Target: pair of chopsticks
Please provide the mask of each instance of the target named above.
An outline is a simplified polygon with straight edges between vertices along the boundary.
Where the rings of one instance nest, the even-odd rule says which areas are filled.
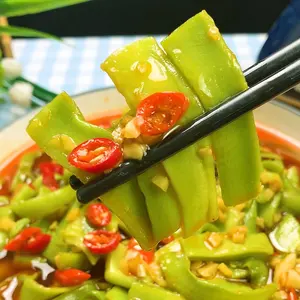
[[[271,56],[247,69],[244,74],[250,88],[225,102],[222,103],[210,111],[198,117],[188,124],[179,128],[161,142],[150,149],[141,161],[134,160],[126,161],[106,175],[95,178],[84,185],[75,176],[71,176],[70,180],[70,184],[77,192],[77,197],[80,202],[87,203],[100,196],[110,190],[128,181],[154,165],[166,159],[181,150],[187,147],[244,114],[254,109],[268,101],[292,88],[300,82],[300,39]]]

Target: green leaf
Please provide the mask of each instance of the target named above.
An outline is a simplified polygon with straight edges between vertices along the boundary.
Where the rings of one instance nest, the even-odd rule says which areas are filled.
[[[37,13],[58,8],[71,5],[89,1],[90,0],[0,0],[0,14],[3,16],[9,17]]]
[[[33,37],[46,38],[53,39],[61,41],[61,39],[60,38],[50,34],[39,31],[32,29],[22,27],[10,26],[0,26],[0,35],[3,34],[8,34],[11,36]]]

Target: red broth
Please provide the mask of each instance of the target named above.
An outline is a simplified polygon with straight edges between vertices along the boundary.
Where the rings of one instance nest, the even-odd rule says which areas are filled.
[[[279,154],[284,158],[286,165],[299,165],[300,161],[300,142],[294,140],[278,131],[258,123],[256,125],[258,135],[262,145],[270,148]],[[11,154],[0,163],[0,178],[6,178],[8,184],[13,177],[19,162],[23,155],[26,153],[38,150],[37,146],[31,143],[28,143],[19,150]],[[15,274],[21,271],[29,273],[33,272],[32,268],[25,270],[20,266],[13,264],[11,259],[9,256],[0,260],[0,282],[6,278]],[[111,123],[123,114],[119,111],[112,111],[107,113],[95,116],[89,118],[90,123],[107,128],[110,127]],[[14,300],[18,300],[19,288],[18,286],[13,295]],[[7,286],[0,288],[0,298],[2,293]],[[5,189],[3,189],[2,193],[5,194]],[[1,194],[1,189],[0,187],[0,196]]]

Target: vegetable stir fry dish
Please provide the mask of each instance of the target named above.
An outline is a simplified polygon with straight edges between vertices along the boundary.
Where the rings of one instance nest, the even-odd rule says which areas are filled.
[[[127,112],[110,120],[106,118],[94,125],[86,121],[73,100],[65,92],[59,95],[30,121],[27,132],[40,148],[29,149],[9,167],[2,168],[0,196],[0,298],[17,300],[81,300],[86,299],[131,300],[195,300],[203,299],[220,300],[282,300],[300,300],[300,225],[298,219],[300,215],[300,188],[297,162],[289,160],[258,137],[252,113],[247,114],[126,183],[84,205],[77,201],[75,193],[69,185],[69,177],[74,173],[84,184],[96,176],[108,173],[122,162],[131,159],[141,160],[151,146],[159,142],[175,128],[184,124],[235,94],[247,89],[247,84],[235,56],[228,48],[210,16],[203,11],[186,22],[159,44],[151,37],[137,41],[111,54],[102,64],[102,69],[110,76],[119,92],[125,97],[129,108]]]

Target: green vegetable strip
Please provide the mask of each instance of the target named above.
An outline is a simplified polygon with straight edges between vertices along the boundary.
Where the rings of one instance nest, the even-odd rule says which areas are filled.
[[[91,253],[85,246],[83,243],[83,239],[86,234],[94,230],[85,221],[84,215],[86,206],[81,206],[78,202],[74,202],[74,203],[59,224],[54,233],[51,233],[52,237],[50,243],[44,252],[43,251],[43,256],[47,258],[52,264],[56,264],[58,267],[66,263],[66,261],[62,262],[61,259],[64,252],[68,252],[71,248],[75,248],[79,250],[77,257],[73,256],[68,258],[72,265],[79,265],[84,268],[90,264],[95,265],[100,257]],[[75,211],[75,216],[74,220],[69,220],[69,213],[72,215]]]
[[[107,300],[125,300],[129,299],[128,296],[127,290],[124,289],[119,287],[115,286],[106,293],[105,298]]]
[[[250,276],[250,280],[251,286],[256,288],[265,286],[267,283],[269,275],[269,269],[264,261],[256,259],[252,257],[246,260],[243,265],[244,269],[246,267],[248,270]]]
[[[23,185],[20,189],[11,200],[11,204],[14,205],[20,203],[21,203],[24,201],[26,201],[36,196],[37,195],[37,191],[34,189],[32,189],[29,185]]]
[[[7,243],[8,240],[8,236],[6,232],[5,234],[5,232],[0,230],[0,251],[2,251],[4,247]]]
[[[243,215],[239,210],[234,207],[230,207],[227,212],[226,220],[225,221],[223,225],[221,222],[220,226],[223,230],[223,231],[227,232],[232,228],[236,226],[238,226],[242,224]]]
[[[106,261],[105,269],[105,273],[104,276],[106,281],[112,284],[120,286],[129,289],[133,283],[137,280],[137,278],[131,275],[127,275],[121,271],[121,265],[122,261],[125,257],[126,256],[127,246],[122,243],[120,243],[117,248],[117,249],[112,252],[108,254]]]
[[[269,229],[273,228],[273,227],[275,223],[275,219],[276,213],[280,212],[279,211],[279,208],[282,197],[283,196],[279,193],[280,194],[276,194],[272,200],[270,202],[262,204],[258,204],[259,215],[264,221],[264,226]]]
[[[129,299],[150,300],[184,300],[184,298],[180,296],[180,295],[154,285],[147,284],[145,283],[137,282],[132,285],[132,286],[128,293]]]
[[[56,264],[55,260],[57,255],[61,252],[68,252],[69,248],[67,244],[65,242],[63,238],[63,234],[66,228],[69,223],[67,219],[68,211],[60,222],[55,231],[51,233],[52,237],[50,242],[49,244],[43,253],[43,256],[52,264]],[[78,209],[81,205],[77,202],[75,202],[69,210],[70,211],[73,209]]]
[[[38,283],[33,279],[28,276],[24,281],[21,290],[19,299],[22,300],[34,299],[45,300],[52,299],[57,296],[70,291],[71,290],[75,288],[73,287],[46,287]]]
[[[227,98],[247,89],[247,84],[237,61],[234,55],[228,48],[213,21],[205,11],[203,11],[189,20],[167,37],[162,43],[162,45],[176,67],[181,71],[199,97],[205,109],[209,110],[219,103]],[[212,134],[212,139],[213,151],[216,159],[222,194],[226,205],[234,205],[254,198],[259,193],[261,165],[259,147],[254,121],[252,113],[248,113],[221,129]]]
[[[70,186],[66,186],[51,193],[35,197],[23,202],[16,203],[11,206],[14,213],[20,217],[25,218],[36,219],[38,213],[39,218],[44,218],[54,214],[61,209],[67,208],[75,199],[75,192]]]
[[[21,160],[19,164],[18,169],[13,179],[11,186],[11,191],[14,191],[18,184],[23,183],[24,183],[24,180],[26,177],[31,178],[33,177],[32,170],[32,168],[36,159],[41,156],[40,152],[34,151],[36,152],[31,152],[24,155]]]
[[[244,222],[246,227],[247,227],[248,231],[246,232],[251,233],[255,233],[257,232],[256,228],[257,212],[257,204],[255,200],[252,200],[252,201],[248,209],[245,214]]]
[[[14,226],[10,231],[9,233],[9,237],[12,238],[19,234],[25,227],[27,227],[28,224],[30,224],[30,219],[26,218],[22,218],[15,222]]]
[[[100,257],[94,254],[84,245],[83,240],[85,235],[94,230],[94,228],[90,227],[86,220],[85,215],[85,211],[87,206],[81,206],[79,211],[74,220],[69,220],[64,229],[61,235],[62,240],[63,239],[64,243],[68,245],[69,247],[77,249],[83,252],[86,256],[89,261],[92,265],[96,265],[96,264]],[[72,216],[72,209],[70,213]],[[68,214],[67,217],[68,220]],[[57,261],[57,256],[56,259]]]
[[[37,143],[40,148],[54,160],[75,175],[84,182],[86,182],[92,178],[91,174],[82,171],[70,165],[67,159],[68,154],[72,151],[75,146],[89,139],[97,137],[111,138],[111,134],[106,130],[88,123],[85,121],[83,116],[73,100],[65,92],[56,97],[53,101],[43,108],[30,122],[27,128],[27,131],[31,138]]]
[[[91,138],[100,137],[111,138],[111,134],[107,131],[97,126],[92,125],[86,122],[78,108],[71,98],[65,92],[58,96],[38,113],[30,122],[27,131],[30,136],[39,146],[44,151],[53,159],[75,175],[85,183],[92,178],[91,174],[82,171],[70,165],[67,160],[67,156],[75,146]],[[113,211],[125,224],[132,236],[134,236],[143,248],[149,249],[154,246],[150,222],[142,193],[137,188],[137,183],[135,179],[101,196],[102,202]]]
[[[41,186],[39,189],[38,195],[40,196],[44,196],[48,194],[51,194],[52,192],[53,191],[49,188],[45,186]]]
[[[138,181],[141,191],[146,195],[152,196],[150,197],[146,197],[146,203],[149,215],[152,225],[153,233],[156,241],[160,241],[164,238],[174,233],[180,226],[180,215],[177,204],[176,200],[173,200],[177,197],[171,185],[166,192],[162,191],[159,187],[155,185],[152,181],[153,177],[158,175],[167,176],[162,166],[158,165],[149,170],[138,177]]]
[[[78,207],[76,202],[74,207],[70,210],[70,216],[75,213],[75,217],[71,218],[73,220],[69,220],[68,215],[67,216],[68,222],[64,228],[61,234],[61,238],[63,239],[64,243],[71,247],[76,247],[74,248],[81,250],[85,254],[89,261],[91,265],[95,265],[101,256],[93,254],[84,244],[83,241],[85,235],[95,230],[95,228],[91,227],[86,218],[86,210],[90,204]],[[56,265],[61,264],[61,261],[59,261],[59,254],[55,258]],[[115,231],[117,229],[110,228]],[[95,200],[91,205],[96,202]],[[78,259],[82,259],[79,256]],[[103,227],[103,229],[108,229]],[[73,256],[72,260],[73,259],[75,260]]]
[[[285,252],[289,253],[292,252],[296,252],[298,248],[300,245],[300,226],[298,221],[293,215],[287,214],[286,214],[275,228],[269,235],[270,239],[271,240],[274,247],[281,252]]]
[[[97,282],[89,281],[88,281],[84,283],[84,284],[77,288],[72,290],[72,291],[65,293],[59,296],[54,298],[54,300],[90,300],[105,299],[105,292],[103,291],[98,291],[97,288]]]
[[[296,166],[293,166],[287,169],[287,171],[286,176],[289,181],[296,187],[299,187],[299,177],[298,170]]]
[[[275,284],[271,284],[259,289],[253,289],[245,285],[234,283],[218,278],[210,280],[200,280],[191,273],[189,260],[183,255],[170,252],[162,256],[160,260],[162,269],[169,288],[179,293],[188,300],[197,300],[201,299],[220,300],[241,300],[239,299],[250,300],[256,299],[263,300],[269,300],[277,288]]]
[[[283,180],[284,186],[282,197],[282,201],[281,205],[284,210],[298,216],[300,215],[300,190],[299,185],[294,181],[293,183],[293,178],[288,179],[290,178],[286,177],[291,174],[288,173],[284,178]]]
[[[175,69],[153,38],[147,38],[142,40],[135,42],[113,53],[102,65],[102,69],[107,72],[115,84],[120,93],[125,97],[130,108],[134,111],[141,100],[150,95],[156,92],[172,91],[183,92],[189,100],[190,106],[180,123],[185,123],[203,112],[203,110],[198,99],[185,82],[182,77]],[[213,159],[210,149],[210,143],[209,139],[204,139],[196,144],[184,150],[163,162],[163,165],[168,175],[179,200],[182,217],[182,226],[185,235],[190,235],[206,221],[210,218],[210,220],[216,219],[217,215],[214,169]],[[199,155],[200,149],[205,150],[206,156]],[[148,196],[151,200],[151,191],[148,191]],[[208,203],[212,203],[211,209]]]
[[[80,252],[77,253],[73,252],[59,252],[55,257],[55,262],[58,269],[62,269],[74,268],[82,270],[88,270],[92,267],[84,254]]]
[[[0,209],[0,218],[6,217],[9,218],[14,219],[14,215],[10,205],[5,205],[7,206],[1,206]]]
[[[282,161],[280,160],[263,160],[262,163],[263,167],[268,171],[273,172],[280,174],[282,174],[284,170],[284,165]]]
[[[120,219],[125,225],[128,231],[138,242],[142,248],[150,250],[154,247],[157,242],[154,240],[150,221],[147,210],[144,197],[140,190],[136,180],[132,180],[116,188],[101,196],[101,199],[105,205],[111,209]]]
[[[193,260],[216,261],[224,261],[237,260],[249,257],[265,258],[273,254],[273,248],[267,236],[263,233],[259,233],[255,234],[249,234],[246,238],[244,243],[240,244],[234,243],[229,239],[224,238],[223,242],[218,248],[208,249],[205,244],[206,238],[206,234],[196,235],[180,241],[183,250],[189,259]]]

